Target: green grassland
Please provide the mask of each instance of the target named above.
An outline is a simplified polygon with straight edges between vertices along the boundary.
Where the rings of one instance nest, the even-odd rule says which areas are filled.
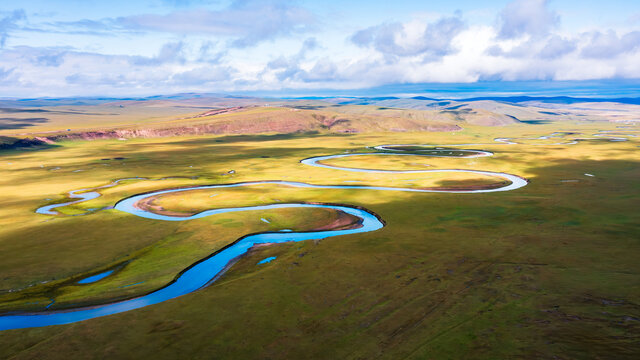
[[[569,145],[534,146],[529,139],[518,145],[500,145],[493,138],[533,138],[559,131],[578,131],[586,138],[600,130],[617,130],[615,123],[565,121],[541,125],[469,126],[457,132],[376,132],[357,134],[306,133],[247,135],[208,135],[64,142],[35,150],[7,150],[0,153],[0,313],[57,309],[103,303],[148,293],[171,281],[181,270],[246,234],[264,231],[317,229],[335,220],[337,213],[324,209],[286,209],[225,214],[183,222],[164,222],[140,218],[111,209],[99,210],[131,195],[167,188],[264,180],[284,180],[320,184],[374,185],[417,188],[493,184],[503,179],[467,174],[399,174],[361,173],[314,167],[298,163],[303,158],[332,154],[374,152],[370,147],[383,144],[488,144],[456,148],[494,151],[493,158],[434,158],[423,156],[360,156],[328,160],[324,163],[347,167],[396,170],[469,169],[511,173],[527,178],[531,183],[516,191],[481,194],[420,193],[356,190],[305,189],[274,185],[192,191],[158,198],[157,204],[170,211],[192,213],[212,208],[286,202],[341,203],[364,207],[378,214],[387,225],[375,232],[256,248],[240,260],[214,284],[195,293],[137,310],[68,325],[0,332],[0,357],[13,359],[192,358],[508,359],[512,358],[633,359],[640,351],[640,285],[638,281],[640,246],[640,160],[637,137],[621,143],[600,139]],[[66,201],[67,191],[101,186],[128,177],[145,177],[100,190],[100,198],[58,209],[63,215],[51,216],[34,214],[39,206]],[[77,285],[77,280],[113,268],[116,274],[90,285]],[[271,264],[255,265],[268,256],[278,256]]]
[[[148,102],[147,104],[128,104],[121,106],[117,103],[95,105],[57,106],[5,108],[0,108],[0,134],[9,136],[27,133],[44,133],[102,129],[127,126],[136,126],[170,120],[185,114],[196,114],[203,109],[180,106],[171,106],[171,104],[160,104]]]

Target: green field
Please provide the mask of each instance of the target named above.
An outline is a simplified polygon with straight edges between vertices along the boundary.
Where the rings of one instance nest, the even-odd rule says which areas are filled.
[[[381,216],[387,226],[374,232],[304,242],[258,247],[242,258],[215,283],[199,291],[146,308],[67,325],[0,332],[0,358],[16,359],[121,358],[179,358],[464,359],[558,358],[563,359],[634,359],[640,351],[640,236],[640,172],[639,139],[631,137],[625,142],[612,142],[605,138],[580,141],[574,145],[550,145],[558,140],[530,140],[559,131],[579,131],[579,137],[589,137],[601,130],[622,131],[610,122],[557,121],[542,125],[517,124],[499,127],[468,126],[457,132],[374,132],[354,134],[310,133],[246,135],[201,135],[60,142],[53,146],[0,152],[0,313],[64,309],[135,297],[162,287],[188,266],[248,233],[289,229],[300,231],[316,229],[334,221],[339,214],[325,209],[287,209],[219,215],[183,222],[165,222],[140,218],[111,209],[99,210],[131,195],[167,188],[264,180],[284,180],[327,185],[353,184],[416,188],[483,186],[500,183],[503,179],[467,174],[403,174],[361,173],[313,167],[298,162],[305,158],[330,154],[376,152],[369,147],[385,144],[487,144],[452,149],[488,150],[496,155],[482,158],[433,158],[421,156],[359,156],[330,160],[330,164],[343,167],[392,170],[469,169],[511,173],[530,180],[526,187],[508,192],[477,194],[419,193],[342,189],[304,189],[275,185],[196,191],[164,196],[156,203],[168,210],[187,214],[213,208],[292,202],[340,203],[363,207]],[[63,214],[53,216],[34,214],[40,206],[66,201],[70,190],[95,187],[128,177],[143,177],[149,180],[130,180],[103,190],[100,198],[58,209]],[[115,268],[115,274],[90,285],[77,285],[79,279]],[[502,145],[492,140],[499,137],[521,139],[517,145]],[[256,265],[262,258],[277,256],[270,264]]]

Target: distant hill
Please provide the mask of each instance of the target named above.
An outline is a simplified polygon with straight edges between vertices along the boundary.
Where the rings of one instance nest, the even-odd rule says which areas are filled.
[[[93,105],[125,101],[184,101],[193,100],[218,102],[223,100],[228,101],[253,102],[312,100],[324,101],[346,105],[374,105],[384,101],[386,102],[395,101],[401,103],[436,103],[442,106],[453,103],[484,101],[493,101],[507,103],[520,103],[535,102],[559,104],[592,103],[612,102],[625,104],[640,105],[640,97],[611,98],[558,96],[496,96],[474,97],[458,99],[452,98],[436,98],[420,96],[406,97],[388,96],[366,97],[350,97],[332,96],[316,97],[312,96],[277,98],[243,96],[215,93],[178,93],[180,94],[157,95],[137,97],[74,97],[52,98],[48,97],[40,98],[8,99],[0,99],[0,107],[26,107],[63,106],[74,106]]]
[[[338,133],[428,131],[455,131],[471,125],[484,126],[532,125],[558,121],[638,121],[640,98],[620,98],[614,99],[559,96],[551,97],[526,96],[478,97],[463,99],[438,99],[424,96],[402,97],[395,96],[303,98],[292,99],[258,98],[217,94],[184,93],[131,98],[98,97],[11,99],[0,100],[0,135],[19,137],[44,136],[53,140],[78,139],[172,136],[186,134],[241,134],[309,132]]]
[[[459,101],[481,101],[486,100],[504,102],[514,103],[537,102],[548,103],[563,104],[586,103],[596,103],[607,102],[627,104],[640,105],[640,98],[592,98],[560,96],[550,97],[515,96],[507,96],[505,97],[481,97],[469,98],[462,100],[456,100]]]

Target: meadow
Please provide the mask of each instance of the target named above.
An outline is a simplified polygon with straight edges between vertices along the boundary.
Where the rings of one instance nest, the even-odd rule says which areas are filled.
[[[169,188],[266,180],[280,180],[326,185],[369,185],[408,188],[456,188],[503,185],[503,179],[466,173],[362,173],[307,166],[299,161],[313,156],[378,152],[372,147],[385,144],[425,144],[457,151],[468,149],[491,151],[494,156],[474,158],[443,158],[423,156],[354,156],[326,161],[331,165],[353,168],[400,170],[465,169],[504,172],[526,178],[530,184],[514,191],[476,194],[420,193],[358,189],[304,189],[272,184],[241,188],[201,190],[164,196],[155,200],[155,205],[178,214],[191,214],[213,208],[294,202],[347,204],[368,209],[382,218],[387,226],[373,232],[302,242],[255,247],[209,286],[188,295],[136,310],[67,325],[0,331],[0,357],[13,359],[54,358],[140,358],[152,353],[156,359],[193,358],[325,358],[382,359],[597,358],[633,359],[640,350],[640,287],[637,280],[640,233],[640,160],[636,136],[620,142],[592,135],[607,131],[634,134],[638,127],[620,129],[617,123],[571,120],[536,125],[516,124],[498,127],[466,126],[460,131],[435,132],[299,133],[250,135],[190,135],[168,137],[63,141],[51,146],[1,151],[0,158],[0,249],[0,314],[57,310],[108,303],[149,293],[172,281],[181,271],[246,234],[277,230],[310,231],[335,222],[341,215],[328,209],[284,209],[223,214],[182,222],[167,222],[141,218],[109,208],[121,199],[140,193]],[[97,199],[58,208],[59,216],[34,213],[42,205],[66,202],[68,191],[105,185],[115,180],[141,176],[101,190]],[[555,145],[558,139],[539,139],[555,132],[581,133],[561,136],[562,141],[583,138],[575,144]],[[115,273],[93,284],[77,284],[78,280],[110,270]],[[517,144],[497,143],[494,138],[508,138]],[[418,146],[402,153],[425,154]],[[259,261],[271,257],[276,260],[258,266]]]

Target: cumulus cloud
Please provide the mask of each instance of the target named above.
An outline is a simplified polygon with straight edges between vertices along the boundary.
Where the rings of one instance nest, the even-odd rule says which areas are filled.
[[[175,11],[165,15],[149,14],[117,18],[117,23],[126,28],[153,31],[157,31],[181,34],[212,34],[234,38],[232,46],[241,48],[254,45],[262,41],[284,36],[308,31],[315,22],[314,16],[305,9],[285,1],[267,0],[236,0],[227,8],[218,11],[200,10],[191,10]]]
[[[315,17],[295,2],[283,0],[238,0],[219,10],[191,10],[203,3],[177,0],[164,3],[179,9],[163,15],[149,14],[94,20],[28,23],[24,11],[0,12],[0,45],[10,36],[12,41],[0,51],[0,94],[8,96],[115,94],[134,94],[194,91],[233,91],[287,88],[341,88],[374,86],[395,83],[446,82],[470,82],[483,80],[575,80],[615,78],[640,78],[640,32],[619,28],[573,33],[561,28],[559,15],[550,7],[554,2],[543,0],[514,0],[495,16],[496,22],[468,24],[461,13],[428,21],[416,19],[410,21],[360,25],[361,31],[337,36],[335,31],[324,32],[317,24]],[[53,42],[72,46],[26,46],[12,43],[29,36],[28,31],[47,32]],[[135,44],[148,39],[157,45],[155,53],[146,46],[139,50],[131,45],[120,47],[121,42],[135,39]],[[69,39],[91,39],[83,43],[71,43]],[[272,40],[273,45],[254,46]],[[337,24],[330,21],[322,25],[332,26]],[[100,53],[101,48],[113,53]],[[68,34],[83,34],[77,37]]]
[[[611,30],[599,30],[586,33],[565,33],[561,36],[556,28],[560,21],[559,16],[552,10],[548,8],[548,2],[543,0],[516,0],[507,5],[499,16],[499,21],[495,28],[495,35],[486,48],[484,54],[476,59],[490,59],[492,63],[487,63],[477,70],[480,79],[505,80],[583,80],[640,77],[640,69],[637,65],[640,61],[640,31],[627,32]]]
[[[407,56],[426,55],[429,57],[441,57],[453,52],[452,41],[466,26],[459,16],[442,18],[434,23],[427,24],[421,29],[417,31],[406,24],[398,23],[387,23],[367,28],[359,31],[353,34],[350,39],[353,43],[361,47],[371,47],[383,54],[397,56]]]
[[[499,23],[499,37],[505,39],[515,38],[526,35],[533,36],[543,36],[549,34],[550,31],[559,24],[560,18],[558,14],[548,8],[548,0],[514,0],[505,7],[500,14],[498,19]]]
[[[262,76],[271,72],[272,72],[279,81],[296,78],[300,78],[306,72],[301,68],[301,64],[307,57],[308,53],[320,47],[320,45],[316,38],[312,37],[306,39],[297,53],[289,57],[281,56],[268,62],[262,72]]]
[[[336,62],[326,56],[316,60],[307,61],[293,57],[280,57],[269,62],[261,74],[262,81],[267,80],[272,77],[281,84],[300,84],[323,83],[327,84],[332,83],[337,83],[341,81],[351,81],[354,75],[354,65],[344,61]]]
[[[309,71],[305,71],[298,74],[300,75],[299,80],[306,82],[326,82],[339,81],[343,79],[339,71],[338,65],[334,62],[327,58],[323,58],[318,60]]]
[[[640,49],[640,31],[632,31],[620,36],[612,30],[610,30],[605,32],[595,31],[587,35],[588,39],[588,44],[582,48],[582,53],[585,57],[594,58],[612,58],[625,53],[634,52]]]
[[[532,60],[536,59],[551,60],[562,58],[578,50],[579,39],[575,36],[561,36],[553,32],[560,22],[560,16],[554,11],[548,8],[548,0],[514,0],[506,5],[499,15],[496,27],[496,41],[486,49],[486,54],[490,56]],[[535,71],[539,74],[541,69],[547,68],[549,64],[543,63],[537,65],[529,64],[539,69]]]
[[[486,52],[489,56],[499,56],[511,58],[530,58],[553,59],[559,58],[571,53],[577,49],[577,39],[571,38],[566,38],[556,35],[551,35],[544,38],[535,38],[529,39],[511,47],[509,50],[505,50],[498,44],[490,46]]]
[[[553,59],[561,57],[570,53],[577,49],[576,40],[572,39],[568,39],[555,35],[549,38],[541,49],[538,54],[540,58],[547,59]]]

